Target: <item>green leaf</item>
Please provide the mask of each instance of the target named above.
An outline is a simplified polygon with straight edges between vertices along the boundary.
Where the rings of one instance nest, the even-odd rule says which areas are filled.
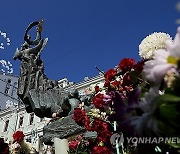
[[[169,145],[176,149],[176,148],[179,149],[180,149],[180,143],[176,144],[170,143]]]
[[[135,71],[131,71],[130,73],[130,77],[133,83],[137,83],[138,77],[139,77],[139,73]]]
[[[169,94],[166,94],[162,95],[158,97],[158,101],[169,102],[180,102],[180,97],[179,97],[175,95]]]
[[[164,122],[160,121],[158,121],[158,127],[162,135],[163,133],[163,136],[166,136],[169,137],[167,136],[172,137],[175,133],[176,135],[176,130],[174,130],[171,126]]]
[[[171,126],[178,127],[180,128],[180,123],[178,122],[180,117],[180,114],[177,110],[177,106],[173,104],[167,105],[164,104],[159,107],[159,111],[161,118],[165,119]]]
[[[81,152],[81,154],[90,154],[87,152]]]
[[[180,129],[180,125],[179,121],[180,117],[180,97],[176,96],[177,95],[167,94],[163,94],[165,95],[158,96],[155,101],[156,104],[157,102],[156,117],[158,121],[159,130],[163,133],[162,134],[169,136],[180,135],[179,131]]]

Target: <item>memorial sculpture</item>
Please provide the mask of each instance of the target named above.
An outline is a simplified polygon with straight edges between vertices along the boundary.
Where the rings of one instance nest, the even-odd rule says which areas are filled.
[[[20,75],[18,83],[18,89],[17,93],[20,98],[23,102],[28,113],[34,112],[39,118],[46,117],[52,118],[54,116],[59,118],[64,117],[64,118],[54,121],[44,127],[44,136],[43,134],[45,144],[52,144],[52,140],[54,137],[61,138],[67,138],[67,137],[82,131],[85,129],[79,126],[78,126],[72,118],[73,109],[78,106],[79,102],[83,99],[86,100],[90,97],[79,97],[77,89],[72,89],[68,91],[64,91],[63,89],[58,86],[58,82],[54,80],[50,80],[44,73],[44,67],[43,62],[40,57],[41,53],[43,49],[47,44],[48,38],[44,39],[41,38],[43,19],[38,22],[32,22],[28,27],[25,32],[24,39],[24,44],[22,44],[20,49],[17,48],[13,58],[14,60],[19,59],[21,62],[20,71]],[[31,40],[31,36],[27,33],[34,27],[36,27],[36,36],[35,40]]]

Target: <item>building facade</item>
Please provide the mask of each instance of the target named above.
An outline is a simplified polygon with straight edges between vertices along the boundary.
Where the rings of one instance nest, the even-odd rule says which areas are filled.
[[[20,101],[18,98],[17,94],[18,78],[17,76],[0,74],[0,110],[1,108],[0,115],[0,136],[5,136],[6,141],[13,133],[16,128],[17,116],[16,112],[16,108],[20,105]]]
[[[38,152],[43,153],[47,150],[48,147],[44,145],[42,140],[43,132],[43,127],[48,123],[50,119],[48,118],[41,118],[37,117],[34,113],[27,113],[23,105],[18,98],[17,93],[16,95],[17,89],[17,85],[18,77],[6,75],[0,75],[0,80],[3,84],[3,89],[1,86],[1,94],[0,98],[1,104],[3,107],[1,111],[0,112],[0,137],[4,138],[6,142],[10,141],[12,138],[13,133],[18,130],[22,130],[25,135],[25,140],[31,143],[32,143]],[[103,75],[99,75],[91,78],[85,78],[82,82],[78,83],[69,82],[66,78],[62,79],[58,81],[60,87],[64,88],[64,90],[68,90],[74,88],[78,90],[80,95],[88,94],[92,92],[93,91],[93,87],[97,84],[102,84],[104,80]],[[11,80],[11,84],[8,85],[9,78]],[[1,98],[2,95],[2,100]]]
[[[0,73],[0,109],[2,110],[6,108],[11,105],[15,104],[16,106],[19,102],[19,100],[17,94],[18,78],[17,76],[9,75],[4,75]]]

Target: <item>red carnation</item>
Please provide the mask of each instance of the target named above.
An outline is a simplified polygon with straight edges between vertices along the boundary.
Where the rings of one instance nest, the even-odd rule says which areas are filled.
[[[96,132],[100,131],[101,126],[102,122],[103,121],[97,118],[95,118],[93,122],[93,129],[92,127],[93,131],[98,131]]]
[[[93,149],[93,150],[91,154],[111,154],[110,150],[105,146],[95,146]]]
[[[81,126],[85,125],[84,124],[84,117],[86,114],[85,110],[83,110],[80,108],[75,108],[74,111],[73,120],[74,118],[75,122]]]
[[[115,89],[118,89],[119,85],[120,87],[121,82],[116,80],[114,81],[112,81],[111,84]]]
[[[77,148],[80,142],[78,141],[70,141],[69,144],[69,148],[72,150],[78,149]]]
[[[132,84],[133,83],[130,76],[130,73],[126,73],[123,78],[123,82],[122,85],[124,86],[128,86]]]
[[[105,131],[104,131],[99,134],[98,133],[97,139],[100,143],[102,141],[104,143],[108,144],[110,140],[111,135],[112,137],[112,132],[107,130]]]
[[[130,58],[125,58],[121,60],[118,67],[119,67],[120,71],[121,69],[123,73],[124,73],[131,70],[133,67],[135,63],[135,60]]]
[[[13,135],[14,142],[15,141],[19,143],[22,142],[25,136],[22,131],[16,131]]]
[[[93,131],[100,132],[104,131],[109,129],[109,124],[108,123],[103,121],[98,118],[95,118],[93,124],[93,129],[92,127]]]
[[[111,138],[112,133],[109,129],[109,125],[108,123],[101,120],[97,118],[95,118],[93,124],[92,131],[96,131],[98,135],[97,138],[97,139],[100,143],[102,141],[104,143],[108,143],[110,140],[110,136]]]
[[[88,115],[84,116],[83,122],[84,124],[84,128],[85,126],[86,130],[91,131],[90,120],[88,116],[86,116]]]
[[[93,103],[95,107],[99,109],[103,109],[103,98],[104,98],[103,94],[100,94],[100,93],[96,95],[93,99]]]
[[[113,69],[111,69],[107,71],[104,75],[105,79],[109,81],[112,81],[110,80],[114,79],[115,75],[116,77],[117,71]]]
[[[104,87],[110,87],[110,81],[109,80],[105,80]]]
[[[140,73],[142,72],[144,64],[144,61],[139,61],[138,63],[133,66],[134,70]]]
[[[111,135],[112,137],[112,132],[110,130],[101,128],[100,130],[102,131],[97,131],[98,134],[97,139],[100,143],[101,141],[106,144],[108,144],[110,140]]]

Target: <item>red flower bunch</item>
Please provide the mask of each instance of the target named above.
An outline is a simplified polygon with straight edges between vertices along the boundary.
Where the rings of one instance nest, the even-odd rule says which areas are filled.
[[[78,123],[81,127],[84,123],[84,117],[86,114],[85,110],[83,110],[80,108],[76,108],[74,111],[73,119],[77,122],[75,123]]]
[[[68,143],[69,143],[69,146],[70,150],[74,150],[77,149],[78,145],[81,143],[83,138],[82,135],[78,135],[74,138],[70,139]]]
[[[73,118],[77,124],[81,126],[86,126],[84,127],[88,130],[92,129],[90,127],[90,122],[89,118],[86,114],[86,111],[84,109],[80,108],[76,108],[75,107],[74,112]]]
[[[116,70],[112,69],[108,70],[104,75],[105,79],[110,81],[116,76],[117,72]]]
[[[103,110],[103,103],[104,105],[103,101],[104,97],[103,94],[99,93],[93,98],[93,103],[95,107],[101,110],[102,108]]]
[[[92,131],[96,131],[97,133],[97,141],[99,142],[103,142],[104,144],[108,144],[110,140],[110,138],[112,135],[112,131],[110,131],[110,127],[109,123],[103,121],[97,118],[95,118],[93,122]]]
[[[118,69],[122,71],[124,73],[129,72],[134,70],[135,71],[141,73],[143,69],[144,61],[140,61],[136,64],[134,59],[129,58],[125,58],[121,60],[118,66]]]
[[[75,150],[78,146],[80,142],[78,141],[71,141],[70,140],[69,145],[70,150]]]
[[[144,63],[143,59],[142,61],[136,62],[138,63],[134,65],[133,68],[136,72],[141,73],[143,69]]]
[[[95,146],[93,149],[93,150],[91,154],[111,154],[111,151],[105,146]]]
[[[95,86],[95,93],[92,99],[92,103],[97,110],[92,110],[88,113],[82,108],[75,108],[73,118],[77,124],[86,128],[87,131],[92,131],[97,133],[96,137],[92,144],[89,144],[89,149],[91,152],[91,154],[100,154],[102,153],[107,154],[111,153],[110,137],[112,136],[114,130],[112,124],[115,121],[120,125],[121,121],[125,120],[125,104],[123,104],[123,100],[127,98],[130,93],[140,82],[140,80],[133,80],[141,77],[141,73],[143,69],[143,62],[139,62],[136,64],[134,59],[126,58],[121,60],[119,64],[116,68],[108,70],[104,75],[105,81],[104,86],[101,90],[98,86]],[[77,148],[79,143],[75,141],[71,144],[72,148]],[[114,120],[113,119],[118,119]]]
[[[111,69],[109,70],[104,74],[105,80],[105,85],[109,86],[111,81],[113,81],[114,80],[116,75],[117,75],[117,71],[115,69]]]
[[[87,129],[85,130],[92,131],[96,131],[97,133],[97,135],[96,140],[95,140],[93,145],[96,145],[102,142],[103,144],[103,146],[106,150],[106,145],[109,145],[110,138],[112,134],[112,131],[110,129],[110,124],[104,121],[97,118],[94,118],[94,120],[90,121],[90,119],[88,115],[84,114],[85,110],[81,108],[76,108],[75,107],[74,112],[73,118],[77,124],[81,124],[80,125],[85,127]],[[71,147],[73,148],[77,147],[79,143],[75,141],[74,143],[73,141]],[[81,113],[80,111],[81,109]]]
[[[23,141],[25,136],[22,131],[16,131],[13,135],[14,142],[15,141],[19,143]]]
[[[125,98],[127,97],[127,93],[131,92],[137,84],[137,78],[138,80],[140,76],[141,78],[141,73],[143,69],[144,61],[141,61],[137,63],[135,63],[135,60],[130,58],[125,58],[121,60],[117,68],[115,69],[111,69],[106,72],[104,76],[105,78],[105,82],[104,87],[107,87],[109,92],[110,91],[113,90],[118,91],[122,94],[123,98]]]
[[[135,63],[135,60],[130,58],[125,58],[121,60],[118,66],[121,71],[122,69],[123,74],[124,73],[131,70],[133,67]]]
[[[84,136],[84,134],[79,134],[79,135],[71,137],[68,139],[69,147],[69,149],[68,154],[73,154],[86,153],[90,153],[90,151],[88,147],[89,145],[89,139]]]

